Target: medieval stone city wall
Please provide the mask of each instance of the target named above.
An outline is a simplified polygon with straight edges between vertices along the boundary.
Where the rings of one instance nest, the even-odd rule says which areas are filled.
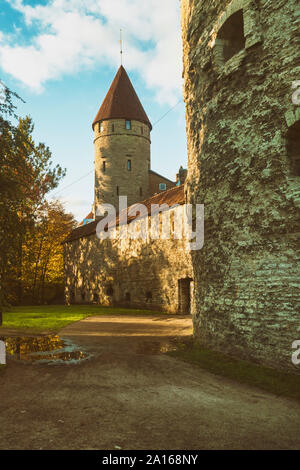
[[[194,330],[200,343],[242,358],[249,358],[272,366],[299,371],[291,362],[292,342],[300,338],[299,271],[299,253],[296,248],[299,237],[299,124],[300,116],[299,105],[292,103],[292,82],[300,79],[299,44],[299,13],[296,0],[208,1],[182,0],[182,27],[188,147],[188,177],[186,183],[188,202],[205,203],[205,238],[203,250],[192,253],[195,286],[194,305]]]
[[[119,305],[127,307],[144,308],[174,313],[190,314],[186,289],[190,289],[189,295],[192,296],[192,267],[190,253],[186,248],[186,239],[175,240],[171,229],[171,239],[132,239],[128,237],[122,240],[116,239],[99,240],[96,234],[77,239],[65,244],[65,275],[66,297],[67,303],[75,303],[94,302],[103,305]],[[172,228],[174,215],[182,218],[183,205],[170,210]],[[140,222],[136,222],[136,230],[138,231]],[[133,229],[132,222],[127,228]],[[160,215],[160,222],[162,225],[162,215]]]

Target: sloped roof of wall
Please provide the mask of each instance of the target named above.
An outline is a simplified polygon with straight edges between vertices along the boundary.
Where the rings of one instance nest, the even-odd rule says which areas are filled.
[[[163,192],[156,194],[150,198],[139,202],[133,205],[123,211],[117,215],[116,224],[119,225],[120,219],[125,211],[127,212],[127,224],[134,220],[137,216],[128,216],[129,208],[133,208],[138,204],[143,204],[147,209],[148,215],[152,214],[151,213],[151,206],[155,204],[161,205],[166,204],[170,207],[176,204],[180,205],[184,204],[185,200],[184,195],[184,187],[183,185],[175,187]],[[98,222],[98,220],[88,224],[79,226],[74,229],[67,237],[64,241],[64,243],[69,242],[92,235],[96,233],[96,229]]]
[[[151,174],[158,176],[163,179],[169,182],[174,184],[175,186],[175,182],[164,176],[150,169],[149,172]]]
[[[103,120],[114,119],[121,119],[136,120],[147,124],[151,130],[152,126],[144,109],[125,70],[121,65],[118,71],[104,100],[93,122],[93,128],[96,123]]]

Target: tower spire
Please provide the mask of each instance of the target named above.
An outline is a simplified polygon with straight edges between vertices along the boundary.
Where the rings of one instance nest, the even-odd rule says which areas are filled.
[[[94,130],[95,124],[103,120],[118,119],[126,119],[139,121],[146,124],[151,131],[152,127],[148,117],[139,99],[127,74],[123,66],[120,67],[104,100],[92,124]]]
[[[120,48],[120,56],[121,66],[123,65],[122,62],[123,62],[122,58],[123,52],[123,48],[122,33],[122,29],[120,29],[120,42],[119,40]]]

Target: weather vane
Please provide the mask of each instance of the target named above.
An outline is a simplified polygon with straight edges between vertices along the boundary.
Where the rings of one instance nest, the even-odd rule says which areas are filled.
[[[120,46],[120,50],[121,64],[122,66],[122,58],[123,52],[122,45],[123,47],[122,40],[122,29],[120,29],[120,40],[119,42]]]

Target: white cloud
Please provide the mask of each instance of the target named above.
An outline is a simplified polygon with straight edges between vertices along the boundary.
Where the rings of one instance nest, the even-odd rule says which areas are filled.
[[[34,91],[41,92],[48,80],[58,79],[64,75],[73,73],[80,69],[103,64],[119,66],[119,51],[118,42],[119,28],[123,30],[125,54],[125,65],[128,70],[135,70],[139,72],[149,87],[155,89],[157,98],[160,102],[175,103],[181,91],[181,45],[179,15],[179,1],[172,0],[49,0],[47,4],[34,6],[24,5],[22,0],[6,0],[17,10],[24,15],[24,21],[28,26],[33,25],[37,27],[38,33],[31,38],[30,44],[26,46],[14,43],[0,32],[0,65],[4,71],[20,81]],[[142,47],[143,42],[153,45],[148,49]]]

